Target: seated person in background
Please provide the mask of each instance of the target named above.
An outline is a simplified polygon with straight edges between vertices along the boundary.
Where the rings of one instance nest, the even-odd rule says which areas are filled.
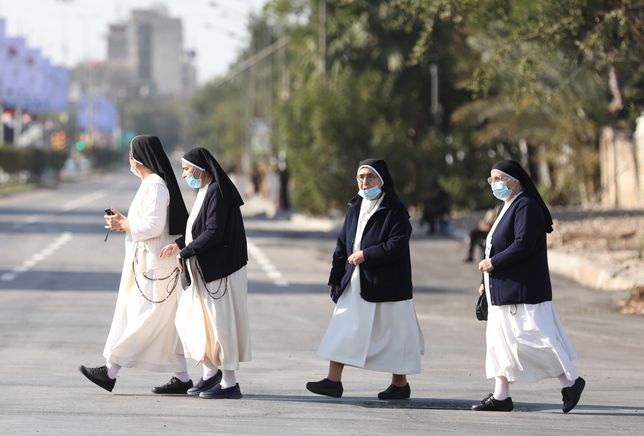
[[[467,257],[464,260],[464,262],[473,262],[473,256],[475,247],[483,247],[485,239],[498,215],[500,207],[497,205],[492,209],[488,209],[485,213],[483,219],[479,220],[478,225],[469,232],[469,244]]]

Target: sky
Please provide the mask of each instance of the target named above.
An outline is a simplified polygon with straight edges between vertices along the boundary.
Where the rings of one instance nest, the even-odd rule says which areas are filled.
[[[105,60],[107,51],[106,38],[109,24],[128,20],[130,9],[150,7],[159,4],[165,5],[171,16],[183,19],[184,48],[197,51],[197,56],[195,61],[199,83],[203,83],[215,76],[225,73],[229,64],[235,60],[238,52],[248,40],[246,25],[250,12],[260,12],[266,0],[51,0],[0,0],[0,17],[5,18],[7,35],[25,37],[28,45],[39,49],[56,64],[70,67],[81,61],[90,60]]]

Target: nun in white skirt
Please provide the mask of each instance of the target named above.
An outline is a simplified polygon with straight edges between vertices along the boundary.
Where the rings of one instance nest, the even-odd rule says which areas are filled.
[[[177,307],[177,285],[179,272],[172,259],[160,259],[160,250],[183,233],[188,215],[170,163],[157,136],[139,135],[132,139],[129,158],[131,171],[142,181],[129,208],[127,217],[114,208],[105,216],[106,226],[110,230],[126,232],[125,241],[125,256],[114,316],[104,350],[106,365],[94,368],[81,366],[80,370],[90,381],[111,392],[121,367],[133,367],[151,371],[175,373],[169,382],[152,390],[158,394],[185,394],[193,385],[187,372],[184,354],[174,323]]]
[[[247,303],[247,277],[246,266],[248,258],[245,232],[240,207],[243,203],[240,195],[233,183],[210,152],[203,148],[197,147],[187,152],[182,159],[183,176],[189,186],[198,190],[186,227],[185,237],[161,250],[164,258],[176,254],[180,268],[187,268],[190,278],[190,284],[182,294],[177,312],[176,324],[187,357],[195,360],[202,366],[203,376],[187,394],[209,399],[239,399],[243,394],[235,376],[241,362],[251,361],[251,347]]]
[[[551,215],[530,177],[516,161],[507,160],[498,162],[493,166],[488,181],[492,188],[493,195],[504,202],[503,206],[487,237],[484,260],[479,263],[479,271],[483,273],[483,282],[480,286],[479,293],[485,292],[488,305],[488,313],[486,333],[486,377],[495,379],[495,390],[472,408],[477,411],[512,411],[513,403],[509,391],[510,382],[532,382],[548,378],[557,378],[561,386],[563,412],[567,413],[577,405],[585,385],[585,380],[579,376],[573,362],[576,356],[559,320],[552,299],[552,292],[547,259],[546,233],[553,231]]]
[[[397,196],[385,160],[370,159],[360,162],[357,174],[359,193],[350,201],[343,227],[338,237],[329,283],[332,299],[337,303],[330,322],[318,349],[317,356],[330,361],[328,375],[323,380],[306,383],[307,390],[317,394],[340,398],[343,393],[341,377],[345,365],[392,374],[391,384],[377,395],[379,399],[393,400],[409,398],[411,390],[406,376],[421,372],[421,356],[424,352],[424,339],[418,323],[412,295],[411,268],[409,245],[411,227],[407,210]]]

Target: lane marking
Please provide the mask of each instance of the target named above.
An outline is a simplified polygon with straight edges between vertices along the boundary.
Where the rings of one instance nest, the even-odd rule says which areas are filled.
[[[273,282],[276,286],[283,287],[287,287],[290,285],[283,275],[273,264],[263,251],[255,244],[249,240],[247,240],[248,251],[250,255],[263,271]]]
[[[5,273],[0,276],[0,281],[9,282],[15,280],[19,274],[25,273],[34,267],[43,260],[55,252],[72,239],[73,234],[69,232],[64,232],[59,237],[46,247],[36,253],[26,260],[20,265],[13,268],[11,272]]]
[[[62,206],[62,211],[68,211],[72,210],[103,197],[107,194],[107,190],[99,190],[94,192],[84,195],[73,200],[69,201]]]
[[[29,215],[22,221],[13,223],[13,229],[20,229],[28,224],[32,224],[46,220],[52,219],[55,215],[73,210],[99,199],[107,195],[107,190],[98,190],[71,200],[63,204],[60,210],[50,214],[39,215],[35,214]]]

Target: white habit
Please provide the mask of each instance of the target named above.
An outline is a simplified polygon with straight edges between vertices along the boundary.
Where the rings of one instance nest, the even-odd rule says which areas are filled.
[[[129,209],[128,216],[130,231],[126,233],[125,244],[125,257],[114,316],[103,354],[107,361],[126,367],[135,367],[151,371],[166,372],[186,372],[186,363],[174,322],[177,306],[179,287],[172,273],[176,266],[175,258],[160,259],[159,254],[164,245],[174,242],[175,237],[168,234],[168,218],[169,192],[163,179],[154,173],[143,179]],[[172,276],[164,280],[151,281],[143,275],[152,278],[160,278]],[[147,300],[160,301],[168,297],[168,291],[172,293],[164,302],[154,303]],[[136,280],[133,271],[133,261],[136,261]]]
[[[197,268],[196,256],[192,256],[187,263],[191,278],[191,285],[181,294],[176,320],[176,325],[183,344],[186,356],[200,363],[206,358],[223,370],[239,370],[239,363],[251,360],[250,330],[247,309],[247,279],[245,266],[225,278],[208,283],[208,287],[214,292],[213,296],[209,295]],[[208,186],[200,188],[188,219],[185,238],[186,245],[193,241],[192,226],[202,207]]]
[[[486,374],[488,379],[503,375],[510,382],[530,382],[553,377],[559,377],[563,372],[568,380],[576,380],[577,373],[572,361],[576,356],[574,351],[564,332],[557,315],[552,301],[535,304],[491,305],[489,285],[489,273],[484,273],[484,283],[488,306],[488,316],[486,334]],[[490,257],[492,236],[498,224],[518,194],[509,202],[504,205],[487,237],[485,258]]]
[[[358,264],[354,269],[349,283],[336,304],[330,323],[317,351],[319,357],[352,366],[370,370],[395,374],[415,374],[421,372],[421,356],[424,352],[424,339],[418,323],[413,299],[403,301],[374,303],[363,300],[360,294],[361,288]],[[359,215],[353,251],[359,250],[364,229],[368,221],[380,205],[384,196],[374,200],[363,199]]]

